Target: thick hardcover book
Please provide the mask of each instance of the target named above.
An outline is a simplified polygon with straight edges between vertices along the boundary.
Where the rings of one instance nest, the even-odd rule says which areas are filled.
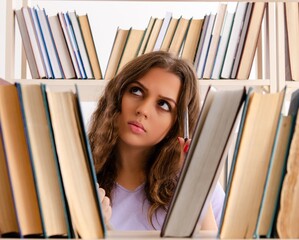
[[[192,237],[198,224],[200,225],[204,217],[212,195],[219,177],[226,158],[233,130],[236,126],[236,120],[246,95],[246,92],[244,88],[238,90],[228,91],[220,91],[210,88],[205,99],[190,146],[179,179],[174,195],[169,207],[161,232],[161,237]]]

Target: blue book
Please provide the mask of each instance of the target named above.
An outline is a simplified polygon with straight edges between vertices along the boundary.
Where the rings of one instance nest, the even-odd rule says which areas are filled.
[[[64,14],[66,24],[70,38],[73,48],[79,68],[81,74],[81,78],[84,79],[88,78],[87,77],[86,73],[81,56],[78,46],[77,42],[72,25],[70,19],[69,13],[68,12]]]

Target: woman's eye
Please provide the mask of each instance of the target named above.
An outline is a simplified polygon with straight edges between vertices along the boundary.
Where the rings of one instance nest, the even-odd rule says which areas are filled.
[[[171,111],[171,107],[169,103],[167,101],[161,100],[158,102],[158,104],[163,110],[167,111]]]
[[[135,95],[142,96],[142,92],[141,88],[135,86],[130,88],[130,92]]]

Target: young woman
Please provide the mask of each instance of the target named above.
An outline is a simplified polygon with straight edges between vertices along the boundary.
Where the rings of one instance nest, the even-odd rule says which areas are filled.
[[[105,220],[111,223],[112,228],[119,230],[161,230],[168,206],[173,195],[184,159],[184,155],[187,151],[191,139],[185,142],[183,138],[183,123],[184,113],[188,106],[190,135],[193,131],[199,114],[200,107],[199,94],[196,75],[191,65],[165,52],[158,51],[143,55],[135,59],[125,66],[117,76],[110,80],[103,94],[91,119],[89,135],[100,191]],[[220,218],[224,195],[222,188],[218,185],[214,194],[210,208],[201,227],[205,229],[217,229],[216,223]]]

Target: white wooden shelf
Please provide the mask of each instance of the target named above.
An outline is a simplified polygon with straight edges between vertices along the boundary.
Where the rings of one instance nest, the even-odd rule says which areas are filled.
[[[76,88],[73,86],[77,85],[79,92],[81,101],[89,102],[90,101],[97,101],[104,89],[108,81],[106,80],[84,80],[62,79],[64,80],[58,79],[13,79],[8,81],[12,83],[18,82],[22,84],[40,84],[42,83],[47,85],[50,89],[55,90],[73,90]],[[269,91],[271,82],[269,79],[265,80],[260,79],[258,80],[228,80],[220,79],[218,80],[199,80],[199,85],[201,92],[202,96],[205,94],[207,87],[211,85],[221,89],[222,88],[230,89],[236,87],[243,87],[241,86],[250,87],[267,87]]]

